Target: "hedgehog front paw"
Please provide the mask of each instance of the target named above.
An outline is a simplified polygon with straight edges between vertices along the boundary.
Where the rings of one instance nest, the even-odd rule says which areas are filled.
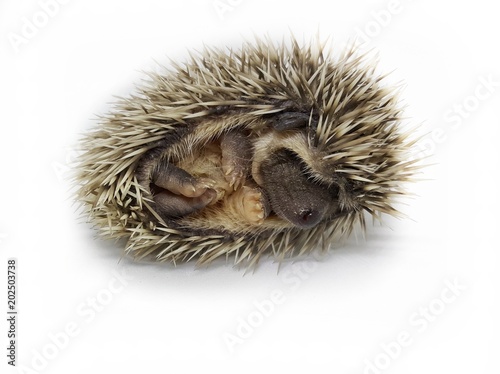
[[[225,180],[226,180],[230,187],[234,191],[238,190],[244,184],[250,168],[252,155],[252,146],[247,136],[240,132],[236,131],[230,131],[222,136],[221,142],[222,160],[222,165],[221,165]]]
[[[216,182],[212,180],[207,178],[187,178],[176,184],[174,183],[170,184],[168,190],[178,195],[181,195],[187,197],[198,197],[202,195],[209,189],[213,187]]]
[[[242,208],[241,215],[249,222],[255,224],[262,224],[269,214],[269,205],[266,198],[263,193],[261,189],[244,186],[241,188]]]
[[[223,159],[222,162],[222,168],[224,175],[225,179],[231,188],[235,191],[241,186],[245,183],[247,171],[245,167],[241,164],[236,163],[231,160]]]

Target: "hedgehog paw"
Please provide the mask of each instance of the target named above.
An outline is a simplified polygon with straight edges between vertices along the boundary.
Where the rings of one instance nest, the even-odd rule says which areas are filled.
[[[232,190],[235,191],[244,184],[247,174],[248,176],[252,155],[252,146],[247,136],[240,132],[236,131],[230,131],[222,136],[221,142],[222,160],[222,165],[221,165],[225,180],[226,180]]]
[[[206,191],[214,186],[215,182],[214,180],[207,178],[185,178],[181,183],[175,184],[170,185],[168,189],[175,194],[193,198],[202,196]]]
[[[244,184],[246,177],[246,170],[241,164],[239,165],[235,163],[229,162],[224,162],[225,160],[223,158],[222,168],[224,175],[225,179],[231,188],[235,191]]]
[[[262,224],[264,220],[269,214],[269,205],[261,189],[244,186],[241,188],[242,192],[242,213],[243,217],[249,222],[255,224]]]

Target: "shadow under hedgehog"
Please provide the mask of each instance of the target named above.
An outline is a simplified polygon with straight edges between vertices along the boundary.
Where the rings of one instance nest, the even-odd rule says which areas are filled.
[[[152,256],[159,261],[186,261],[196,257],[200,263],[207,263],[219,256],[234,255],[235,262],[248,261],[253,264],[265,253],[272,253],[279,258],[309,251],[317,247],[328,248],[330,244],[349,234],[357,223],[365,227],[365,211],[379,220],[381,213],[396,215],[394,199],[406,193],[403,186],[415,174],[417,160],[409,158],[414,143],[401,128],[402,112],[397,101],[397,89],[384,87],[372,64],[367,64],[351,47],[336,59],[325,57],[324,47],[318,43],[301,46],[292,38],[289,45],[257,40],[254,44],[246,43],[239,51],[207,49],[187,62],[160,73],[149,73],[149,79],[132,96],[123,99],[81,143],[84,151],[77,166],[79,195],[91,218],[108,238],[128,238],[127,252],[139,258]]]

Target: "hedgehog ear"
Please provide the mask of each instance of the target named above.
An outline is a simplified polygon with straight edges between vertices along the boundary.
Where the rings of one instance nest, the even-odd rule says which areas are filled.
[[[284,112],[276,115],[271,123],[272,128],[278,131],[283,131],[300,128],[304,128],[308,126],[311,119],[313,123],[318,121],[311,118],[309,114],[298,112]]]

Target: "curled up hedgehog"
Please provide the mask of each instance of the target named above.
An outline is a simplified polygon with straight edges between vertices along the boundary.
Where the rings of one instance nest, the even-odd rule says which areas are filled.
[[[268,253],[280,258],[308,252],[315,248],[328,248],[330,244],[349,234],[357,224],[364,228],[366,213],[379,220],[381,213],[396,215],[395,198],[406,193],[402,186],[414,175],[417,165],[409,157],[414,142],[401,130],[402,112],[397,99],[396,89],[384,87],[372,64],[368,64],[350,47],[335,60],[325,55],[325,47],[316,42],[302,47],[293,37],[288,45],[259,40],[243,45],[239,51],[208,49],[161,73],[151,73],[136,93],[119,101],[112,112],[103,118],[97,128],[82,139],[83,153],[77,166],[78,194],[91,219],[106,237],[127,239],[126,252],[137,258],[152,257],[159,261],[187,261],[195,257],[201,263],[207,263],[220,256],[233,256],[236,262],[256,263],[262,254]]]

